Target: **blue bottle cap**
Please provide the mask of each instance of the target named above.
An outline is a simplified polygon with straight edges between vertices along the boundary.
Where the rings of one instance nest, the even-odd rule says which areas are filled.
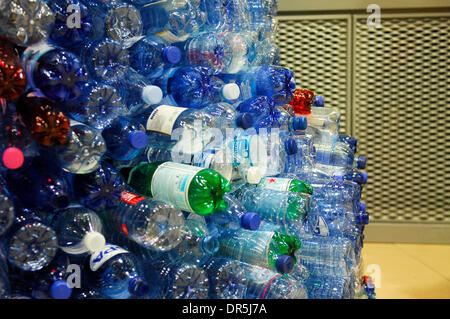
[[[246,129],[251,128],[253,125],[253,116],[249,113],[243,112],[245,113],[240,113],[236,118],[236,125],[241,128]]]
[[[291,138],[289,138],[289,139],[285,141],[285,149],[287,154],[289,155],[293,155],[297,153],[298,152],[298,148],[297,144],[295,140]]]
[[[296,88],[296,83],[293,81],[292,80],[289,84],[289,87],[291,91],[294,91]]]
[[[58,280],[53,283],[50,288],[50,294],[52,298],[57,299],[69,299],[72,293],[72,289],[68,284],[67,282],[62,280]]]
[[[355,166],[359,169],[364,169],[366,168],[367,158],[364,156],[359,156],[357,160],[357,165]]]
[[[368,180],[368,174],[366,172],[362,172],[361,174],[362,180],[362,184],[366,184]]]
[[[178,48],[174,46],[169,46],[164,48],[162,54],[163,54],[163,58],[166,63],[175,64],[179,63],[181,59],[182,55],[181,50]]]
[[[353,146],[356,147],[357,145],[357,139],[351,136],[348,136],[347,138],[347,142]]]
[[[365,212],[361,214],[361,218],[362,216],[361,220],[363,225],[365,225],[369,224],[369,213],[367,212]]]
[[[149,294],[150,290],[150,288],[148,282],[144,279],[146,278],[140,277],[139,276],[130,280],[129,285],[129,292],[135,296],[139,297],[143,297]]]
[[[145,132],[138,130],[136,130],[129,133],[127,138],[132,147],[136,149],[141,149],[147,146],[148,142],[148,138]]]
[[[243,228],[250,230],[256,230],[259,228],[261,221],[259,214],[251,212],[246,212],[241,218],[241,223]]]
[[[314,97],[314,101],[313,106],[320,107],[324,107],[324,99],[322,95],[319,95]]]
[[[365,202],[360,202],[359,205],[359,212],[365,212],[367,208],[367,206]]]
[[[279,273],[285,274],[289,273],[293,270],[294,264],[294,260],[291,256],[285,255],[279,256],[276,262],[276,268]]]
[[[300,116],[299,117],[295,117],[293,120],[293,129],[296,131],[302,131],[306,130],[308,126],[307,119],[306,117]]]

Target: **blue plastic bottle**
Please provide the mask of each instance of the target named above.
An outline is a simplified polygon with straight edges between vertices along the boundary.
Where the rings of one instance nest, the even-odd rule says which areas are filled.
[[[26,210],[20,212],[16,212],[16,217],[14,223],[6,234],[3,240],[3,252],[7,257],[10,264],[25,271],[37,271],[48,265],[54,258],[58,250],[58,243],[55,231],[43,223],[43,221],[33,212]]]
[[[107,155],[116,160],[125,161],[131,160],[138,156],[148,144],[148,139],[143,126],[138,123],[138,122],[126,117],[119,117],[115,120],[102,131],[102,135],[106,143],[107,149]]]
[[[240,262],[233,260],[222,258],[214,258],[205,264],[201,266],[206,272],[208,276],[210,284],[209,297],[211,299],[241,299],[245,298],[247,290],[247,277],[245,271]]]
[[[167,41],[158,36],[147,36],[137,41],[133,46],[129,48],[130,56],[130,64],[133,69],[149,79],[162,77],[165,71],[177,64],[181,61],[182,53],[178,47],[170,45]]]
[[[123,191],[120,204],[108,212],[108,216],[117,232],[144,247],[161,252],[168,251],[179,245],[184,240],[185,230],[185,218],[181,211],[177,209],[172,205],[162,201],[137,195],[130,192]]]
[[[250,68],[243,72],[228,75],[226,74],[219,76],[227,82],[234,80],[239,87],[241,92],[241,99],[244,100],[261,95],[269,97],[273,99],[276,106],[287,104],[292,100],[295,87],[295,80],[293,72],[291,70],[277,66],[262,66]]]
[[[84,206],[98,212],[117,207],[120,203],[122,193],[125,189],[125,182],[122,178],[121,174],[111,165],[103,161],[102,161],[99,168],[94,172],[87,174],[81,174],[73,176],[72,188],[76,199]]]
[[[22,63],[27,75],[27,79],[30,86],[38,89],[47,97],[57,102],[63,103],[72,102],[81,97],[82,90],[87,84],[88,78],[88,74],[87,70],[80,60],[74,53],[58,47],[44,43],[41,43],[28,47],[22,55]]]
[[[305,285],[307,289],[309,299],[348,299],[352,297],[351,289],[350,280],[346,278],[339,277],[323,276],[311,276],[306,280]]]
[[[106,242],[103,234],[104,230],[103,224],[99,216],[94,211],[87,209],[80,205],[71,205],[70,207],[62,211],[58,211],[54,217],[49,216],[51,224],[57,235],[59,247],[67,254],[76,255],[80,255],[88,253],[91,254],[103,248]]]
[[[108,244],[101,250],[90,256],[87,273],[88,281],[93,288],[113,299],[119,299],[142,298],[149,294],[150,288],[154,283],[146,280],[143,276],[138,262],[134,256],[124,249],[115,245]]]
[[[211,68],[200,66],[185,66],[168,70],[162,77],[153,80],[153,84],[160,87],[163,91],[165,96],[168,96],[170,101],[181,107],[192,108],[201,108],[213,103],[224,102],[232,102],[239,98],[240,94],[239,87],[233,83],[226,83],[216,76],[214,76]]]
[[[341,134],[339,136],[339,142],[345,143],[348,147],[350,147],[354,154],[355,153],[357,152],[357,139],[349,135]]]

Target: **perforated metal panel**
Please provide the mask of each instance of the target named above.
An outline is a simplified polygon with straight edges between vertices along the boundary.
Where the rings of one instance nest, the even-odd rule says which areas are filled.
[[[368,166],[369,182],[364,194],[373,220],[380,221],[450,223],[450,32],[450,16],[388,16],[384,15],[381,22],[382,28],[371,31],[366,24],[366,16],[356,16],[354,20],[354,82],[353,135],[358,138],[360,152],[368,156]]]
[[[350,15],[340,16],[322,16],[315,18],[297,16],[291,17],[278,17],[278,32],[277,37],[281,55],[281,64],[293,70],[295,74],[297,87],[313,90],[316,94],[323,95],[327,106],[339,108],[342,117],[341,124],[341,132],[347,132],[347,116],[349,116],[350,104],[350,47],[351,31],[350,26],[351,22]]]

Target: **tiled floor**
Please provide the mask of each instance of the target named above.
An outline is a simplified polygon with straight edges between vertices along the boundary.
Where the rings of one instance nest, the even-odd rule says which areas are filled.
[[[375,284],[380,286],[376,289],[377,299],[450,299],[450,245],[428,245],[388,243],[365,243],[363,250],[363,256],[367,274],[371,274],[375,280]]]

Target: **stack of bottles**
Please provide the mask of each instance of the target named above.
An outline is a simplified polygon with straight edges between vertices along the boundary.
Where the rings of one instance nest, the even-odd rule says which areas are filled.
[[[368,215],[360,197],[368,176],[363,171],[366,159],[356,155],[357,139],[339,134],[339,111],[324,106],[323,98],[310,91],[297,89],[293,72],[279,65],[279,50],[275,42],[277,0],[121,0],[117,1],[85,0],[5,0],[0,7],[0,255],[0,298],[19,299],[186,299],[191,298],[244,299],[375,298],[370,278],[363,277],[361,252]]]

